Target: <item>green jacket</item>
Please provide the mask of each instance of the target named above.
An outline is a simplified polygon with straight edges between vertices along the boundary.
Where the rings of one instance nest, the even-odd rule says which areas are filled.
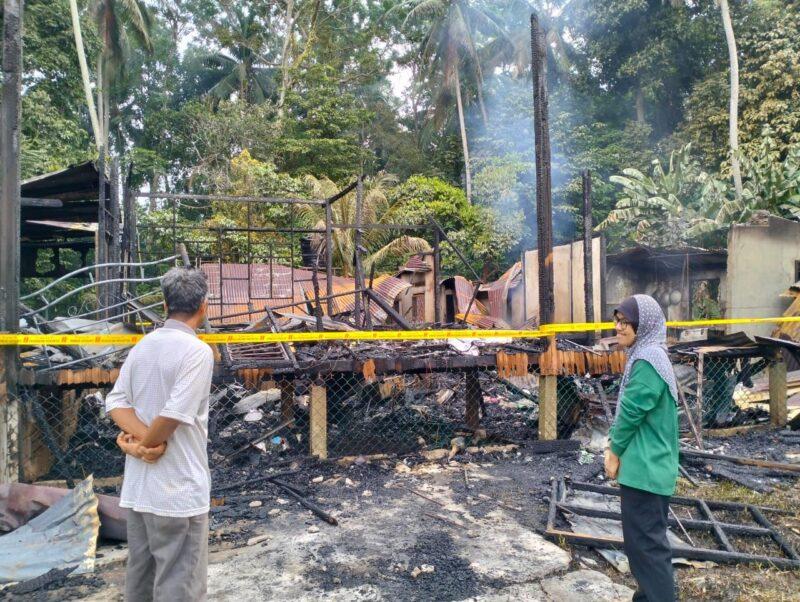
[[[629,381],[625,389],[619,413],[609,433],[610,448],[620,459],[621,463],[617,481],[623,485],[661,495],[673,495],[678,475],[678,419],[676,405],[667,385],[649,362],[640,360],[634,363]]]

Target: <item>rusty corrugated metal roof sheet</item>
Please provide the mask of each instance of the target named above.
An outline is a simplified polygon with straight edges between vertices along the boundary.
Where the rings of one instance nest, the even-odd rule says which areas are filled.
[[[205,263],[200,266],[207,277],[209,289],[208,318],[218,324],[239,324],[254,321],[264,316],[264,308],[281,306],[291,302],[304,300],[300,283],[306,280],[311,281],[311,271],[300,268],[292,268],[279,264],[252,264],[248,270],[247,264],[231,264]],[[306,313],[305,305],[298,305],[292,309],[298,313]],[[249,311],[253,313],[238,316],[233,314],[242,314]],[[220,266],[222,270],[222,279],[220,279]],[[220,316],[230,316],[220,320]]]
[[[255,321],[263,316],[265,307],[279,307],[291,302],[304,302],[287,309],[293,313],[308,314],[306,302],[314,300],[314,290],[311,270],[291,267],[276,263],[271,264],[253,264],[249,267],[245,264],[231,264],[205,263],[200,266],[208,278],[209,292],[208,316],[211,321],[220,324],[238,324]],[[374,281],[373,290],[393,305],[398,295],[412,285],[392,276],[380,275]],[[332,299],[333,316],[353,311],[355,304],[354,294]],[[333,294],[355,291],[355,282],[352,278],[333,276]],[[376,304],[370,303],[370,313],[376,322],[385,322],[389,316]],[[318,283],[321,297],[325,295],[327,288],[327,280],[324,274],[318,273]],[[323,312],[327,315],[327,302],[322,301]]]
[[[463,276],[458,275],[453,277],[456,300],[456,313],[463,313],[467,311],[474,292],[474,287],[472,283]],[[476,299],[472,304],[470,310],[470,314],[489,314],[486,308],[481,302]]]
[[[372,289],[378,294],[387,300],[390,304],[394,304],[398,296],[404,291],[413,287],[410,283],[389,275],[381,275],[374,278]]]
[[[432,268],[426,263],[424,258],[420,255],[412,255],[409,259],[400,269],[399,272],[426,272],[431,271]]]
[[[488,306],[489,314],[496,317],[500,317],[505,315],[505,308],[507,301],[507,291],[521,282],[522,278],[522,262],[517,262],[504,273],[495,281],[488,285]]]

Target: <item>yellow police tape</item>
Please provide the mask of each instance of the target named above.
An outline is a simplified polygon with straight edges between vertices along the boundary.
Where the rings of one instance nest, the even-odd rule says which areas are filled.
[[[210,344],[275,343],[289,343],[331,341],[401,341],[455,339],[540,338],[562,333],[572,333],[614,329],[613,322],[595,322],[591,323],[568,323],[543,325],[537,330],[477,330],[453,329],[398,331],[299,332],[295,333],[250,333],[240,332],[228,333],[200,334],[199,338]],[[0,333],[0,346],[36,346],[40,345],[59,346],[80,346],[133,345],[142,338],[142,334],[24,334]],[[800,323],[800,316],[786,317],[758,318],[742,318],[667,322],[668,327],[681,328],[694,328],[756,324]]]

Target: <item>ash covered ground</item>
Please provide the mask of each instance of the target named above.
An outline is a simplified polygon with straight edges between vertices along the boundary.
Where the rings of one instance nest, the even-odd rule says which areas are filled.
[[[629,599],[635,585],[630,575],[619,573],[591,550],[552,543],[543,537],[551,479],[569,475],[575,481],[602,482],[602,456],[587,449],[591,434],[583,430],[574,435],[583,438],[583,448],[537,454],[534,443],[519,447],[486,442],[460,450],[429,450],[402,458],[358,456],[325,462],[269,451],[256,463],[249,453],[235,458],[226,467],[215,467],[209,567],[209,598],[216,600],[328,600],[457,601]],[[798,591],[798,572],[739,565],[677,570],[684,599],[760,599],[757,588],[771,588],[778,583],[784,591]],[[122,600],[124,551],[101,545],[98,552],[116,560],[104,565],[90,578],[70,578],[60,586],[35,593],[34,600]],[[717,478],[700,465],[688,468],[700,485],[695,489],[681,479],[681,494],[800,508],[796,478],[775,478],[772,494],[759,494]],[[800,448],[772,431],[707,441],[708,446],[736,455],[785,461]],[[331,526],[302,506],[283,488],[262,478],[274,474],[337,519],[339,526]],[[790,529],[799,527],[797,515],[775,519],[796,546],[799,539]]]

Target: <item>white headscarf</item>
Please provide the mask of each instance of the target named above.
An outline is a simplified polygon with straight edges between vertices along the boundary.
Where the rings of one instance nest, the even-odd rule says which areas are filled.
[[[644,360],[651,364],[668,386],[673,399],[677,403],[678,396],[675,374],[667,352],[666,341],[666,322],[663,311],[655,299],[647,295],[638,294],[633,297],[637,304],[639,316],[635,343],[629,350],[625,367],[620,386],[615,416],[619,416],[625,389],[629,381],[634,363],[638,360]]]

